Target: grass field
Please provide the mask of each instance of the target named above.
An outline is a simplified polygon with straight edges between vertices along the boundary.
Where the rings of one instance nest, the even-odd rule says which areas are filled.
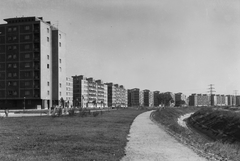
[[[14,160],[25,161],[40,160],[38,161],[47,160],[51,160],[55,161],[64,160],[120,160],[124,155],[124,148],[126,144],[130,126],[135,117],[145,110],[124,109],[126,110],[117,110],[109,112],[104,112],[103,114],[96,117],[91,116],[85,117],[74,116],[54,117],[34,117],[12,118],[0,118],[0,160],[3,161]]]

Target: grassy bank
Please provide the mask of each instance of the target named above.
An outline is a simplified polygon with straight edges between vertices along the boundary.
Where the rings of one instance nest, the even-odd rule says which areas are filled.
[[[225,143],[225,144],[220,141],[215,141],[210,138],[200,131],[197,130],[192,128],[190,129],[182,127],[177,123],[177,119],[180,118],[178,117],[187,113],[199,111],[202,108],[188,107],[182,107],[180,108],[167,108],[160,110],[156,111],[153,115],[154,120],[155,120],[163,125],[169,133],[175,137],[176,139],[185,144],[191,148],[199,154],[209,159],[224,160],[228,160],[238,161],[240,157],[238,155],[238,151],[235,150],[238,149],[238,145],[234,144],[229,144]]]
[[[200,110],[195,113],[187,120],[189,125],[190,126],[200,132],[206,135],[214,140],[214,141],[209,149],[209,151],[216,153],[223,157],[228,158],[228,160],[231,160],[238,161],[240,157],[240,114],[237,112],[220,108],[220,109],[205,108]]]
[[[74,116],[72,117],[67,116],[61,117],[34,117],[12,118],[2,118],[0,121],[0,161],[17,160],[27,161],[38,160],[53,160],[57,161],[62,160],[118,160],[124,156],[124,148],[127,141],[127,137],[131,123],[137,115],[145,111],[142,110],[126,109],[124,110],[117,110],[109,112],[104,112],[103,114],[96,117],[91,116],[85,117]]]

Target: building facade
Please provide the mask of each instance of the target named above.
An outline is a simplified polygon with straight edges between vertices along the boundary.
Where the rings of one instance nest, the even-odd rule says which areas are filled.
[[[149,107],[153,107],[154,103],[153,92],[149,90],[145,89],[146,90],[140,91],[140,106]]]
[[[57,79],[65,78],[65,66],[61,65],[62,71],[61,75],[59,70],[52,72],[56,65],[58,66],[58,62],[54,62],[55,58],[64,60],[64,53],[65,43],[61,44],[61,49],[52,46],[59,43],[58,35],[54,32],[60,33],[58,29],[51,25],[49,21],[45,21],[40,17],[22,17],[20,18],[12,18],[4,19],[8,24],[0,24],[0,101],[1,107],[5,107],[17,109],[32,108],[47,108],[51,107],[55,98],[59,99],[53,89],[57,88],[56,91],[61,92],[59,86],[62,82]],[[63,88],[62,94],[63,98],[65,94],[65,88]],[[64,42],[64,37],[60,40]],[[54,85],[55,83],[58,83],[55,88]],[[65,82],[61,85],[65,86]]]
[[[140,89],[139,88],[136,88],[132,89],[128,92],[130,92],[131,102],[131,107],[138,107],[142,104],[143,100],[143,96],[144,95],[140,94]]]
[[[127,97],[128,95],[127,90],[123,87],[125,86],[111,83],[106,83],[106,84],[108,88],[108,103],[109,107],[114,107],[112,108],[119,107],[127,107],[128,105],[128,97]]]
[[[69,108],[70,107],[73,105],[73,81],[72,77],[66,77],[66,104]]]
[[[108,96],[107,85],[106,85],[100,80],[96,80],[92,78],[88,78],[83,76],[84,75],[80,75],[78,76],[73,76],[73,102],[74,106],[77,106],[85,108],[103,108],[108,107]]]
[[[154,104],[155,108],[156,107],[160,105],[160,98],[159,97],[160,91],[155,91],[153,92]]]

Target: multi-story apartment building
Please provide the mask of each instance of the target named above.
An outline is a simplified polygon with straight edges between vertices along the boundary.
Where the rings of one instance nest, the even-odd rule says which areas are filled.
[[[127,107],[128,105],[127,90],[123,87],[125,86],[111,83],[106,83],[106,84],[108,87],[108,106],[111,107]]]
[[[153,92],[150,91],[150,90],[144,89],[146,90],[140,91],[140,98],[142,98],[140,102],[141,102],[140,105],[143,106],[148,107],[152,107],[153,105]]]
[[[233,104],[233,96],[231,95],[227,95],[227,101],[229,106],[232,106]]]
[[[68,107],[72,106],[73,104],[73,81],[72,77],[66,77],[66,103]]]
[[[134,107],[138,107],[142,104],[143,100],[142,94],[140,94],[140,89],[138,88],[133,88],[135,89],[131,89],[130,91],[131,95],[130,93],[131,97],[130,95],[131,99],[131,106]]]
[[[0,99],[1,107],[7,106],[9,108],[48,108],[52,106],[52,100],[57,100],[61,97],[65,98],[65,83],[61,80],[65,78],[65,67],[64,63],[65,43],[64,39],[65,34],[61,34],[59,30],[53,26],[52,26],[50,22],[43,21],[42,17],[22,17],[20,18],[12,18],[4,19],[8,24],[0,24]],[[59,61],[62,61],[60,66]]]
[[[187,102],[187,100],[186,95],[185,95],[182,93],[175,93],[175,106],[186,106]]]
[[[160,91],[155,91],[153,92],[154,104],[155,108],[156,107],[160,105],[160,98],[159,97]]]
[[[131,90],[129,88],[127,91],[128,105],[128,107],[132,107],[131,100],[132,99],[131,96]]]
[[[80,106],[84,108],[88,107],[89,108],[99,108],[108,107],[108,99],[107,95],[108,95],[107,89],[107,85],[106,85],[100,80],[94,80],[93,78],[89,78],[85,77],[82,75],[78,76],[73,76],[73,98],[74,106]]]
[[[209,106],[210,104],[210,96],[206,94],[193,94],[189,96],[189,105],[192,106]]]

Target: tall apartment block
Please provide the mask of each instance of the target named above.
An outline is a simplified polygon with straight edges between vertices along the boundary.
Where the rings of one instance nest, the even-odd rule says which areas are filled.
[[[124,86],[116,84],[110,83],[106,83],[106,84],[108,87],[108,106],[111,107],[126,107],[128,106],[128,102],[127,91],[124,87]]]
[[[68,107],[72,106],[73,104],[73,81],[72,77],[66,77],[66,103]]]
[[[84,108],[88,107],[91,108],[99,108],[108,107],[108,100],[107,85],[106,85],[100,80],[94,80],[93,78],[89,78],[82,76],[84,75],[80,75],[78,76],[73,76],[73,102],[74,106],[80,106]]]
[[[149,107],[153,107],[154,102],[153,93],[152,91],[146,89],[140,92],[141,95],[140,98],[142,98],[140,102],[141,102],[140,105],[141,106]]]
[[[0,101],[1,107],[7,106],[9,108],[48,108],[52,106],[52,101],[55,100],[57,104],[61,96],[65,99],[65,84],[63,80],[65,81],[65,67],[64,63],[65,43],[65,34],[62,33],[49,22],[43,21],[42,17],[23,17],[19,18],[13,18],[3,19],[8,23],[0,25]]]
[[[143,100],[143,96],[142,98],[143,95],[140,93],[140,89],[138,88],[133,88],[135,89],[131,89],[130,91],[131,95],[130,93],[131,97],[131,106],[134,107],[138,107],[142,104]]]
[[[159,97],[160,91],[155,91],[153,92],[154,104],[155,108],[156,107],[160,105],[160,98]]]
[[[175,93],[175,106],[186,106],[187,104],[187,100],[186,95],[185,95],[182,93]]]

